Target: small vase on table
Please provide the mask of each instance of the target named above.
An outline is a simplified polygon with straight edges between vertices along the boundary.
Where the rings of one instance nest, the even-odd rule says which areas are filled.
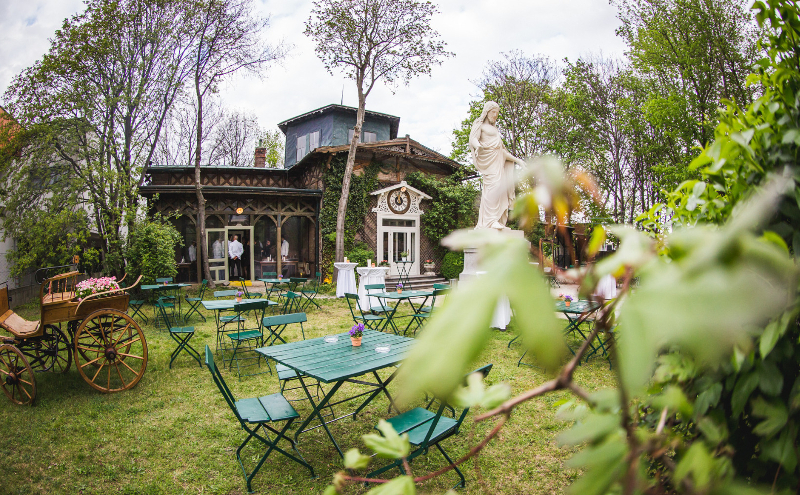
[[[361,346],[363,334],[365,328],[362,322],[354,325],[349,331],[349,334],[351,339],[351,343],[353,347],[357,347]]]

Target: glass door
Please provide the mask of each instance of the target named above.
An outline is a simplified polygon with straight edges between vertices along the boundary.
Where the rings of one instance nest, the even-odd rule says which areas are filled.
[[[395,275],[400,274],[399,262],[412,262],[409,264],[403,264],[403,272],[409,274],[418,274],[417,266],[418,262],[416,252],[416,233],[407,229],[390,229],[386,234],[386,242],[384,246],[386,250],[390,266],[390,274]]]
[[[227,252],[228,244],[226,234],[226,229],[206,229],[208,251],[207,255],[211,277],[215,283],[224,282],[228,280],[228,259]]]

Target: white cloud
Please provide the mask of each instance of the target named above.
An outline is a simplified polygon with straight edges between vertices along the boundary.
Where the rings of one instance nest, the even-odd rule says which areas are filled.
[[[501,58],[501,52],[519,50],[527,54],[541,53],[557,61],[569,56],[572,61],[582,54],[601,51],[606,55],[621,56],[625,45],[613,33],[618,24],[614,7],[601,0],[439,0],[439,12],[432,23],[455,56],[434,69],[432,76],[412,80],[409,86],[398,86],[394,94],[386,87],[378,86],[368,98],[367,108],[401,117],[400,135],[408,134],[429,147],[449,154],[452,131],[466,117],[469,103],[477,93],[477,89],[470,81],[479,78],[486,62]],[[282,65],[271,68],[265,79],[234,77],[221,87],[226,105],[256,113],[262,126],[272,127],[279,122],[310,110],[342,100],[347,105],[356,106],[355,84],[340,74],[329,75],[315,54],[313,42],[303,35],[304,23],[311,11],[312,1],[260,0],[257,7],[265,14],[271,14],[271,28],[266,35],[273,41],[283,40],[294,47]],[[5,91],[12,77],[41,57],[49,47],[48,39],[67,16],[84,8],[81,0],[5,0],[0,7],[0,31],[4,35],[0,47],[0,91]]]

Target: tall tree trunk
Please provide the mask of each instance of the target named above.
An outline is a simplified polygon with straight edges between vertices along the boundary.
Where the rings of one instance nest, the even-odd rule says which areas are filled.
[[[358,93],[359,103],[357,113],[357,120],[354,129],[353,137],[351,141],[343,179],[342,188],[337,214],[336,230],[335,261],[339,262],[343,261],[344,245],[344,233],[346,213],[352,174],[353,170],[357,147],[359,141],[365,113],[365,105],[366,95],[363,93],[360,82],[358,85]]]
[[[197,100],[197,123],[195,157],[195,171],[194,178],[197,201],[197,227],[200,237],[200,256],[202,260],[203,273],[209,284],[212,289],[215,287],[215,282],[211,276],[208,258],[208,254],[207,237],[205,229],[205,201],[201,185],[201,170],[200,166],[201,160],[202,132],[203,107],[202,100],[203,96],[200,90],[200,85],[199,78],[195,77],[195,85]]]

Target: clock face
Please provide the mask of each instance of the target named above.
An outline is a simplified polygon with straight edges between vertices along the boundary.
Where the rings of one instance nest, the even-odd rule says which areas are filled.
[[[409,193],[406,191],[402,191],[399,189],[395,189],[389,193],[387,200],[388,205],[390,210],[396,214],[402,214],[408,211],[410,207],[411,199]]]

